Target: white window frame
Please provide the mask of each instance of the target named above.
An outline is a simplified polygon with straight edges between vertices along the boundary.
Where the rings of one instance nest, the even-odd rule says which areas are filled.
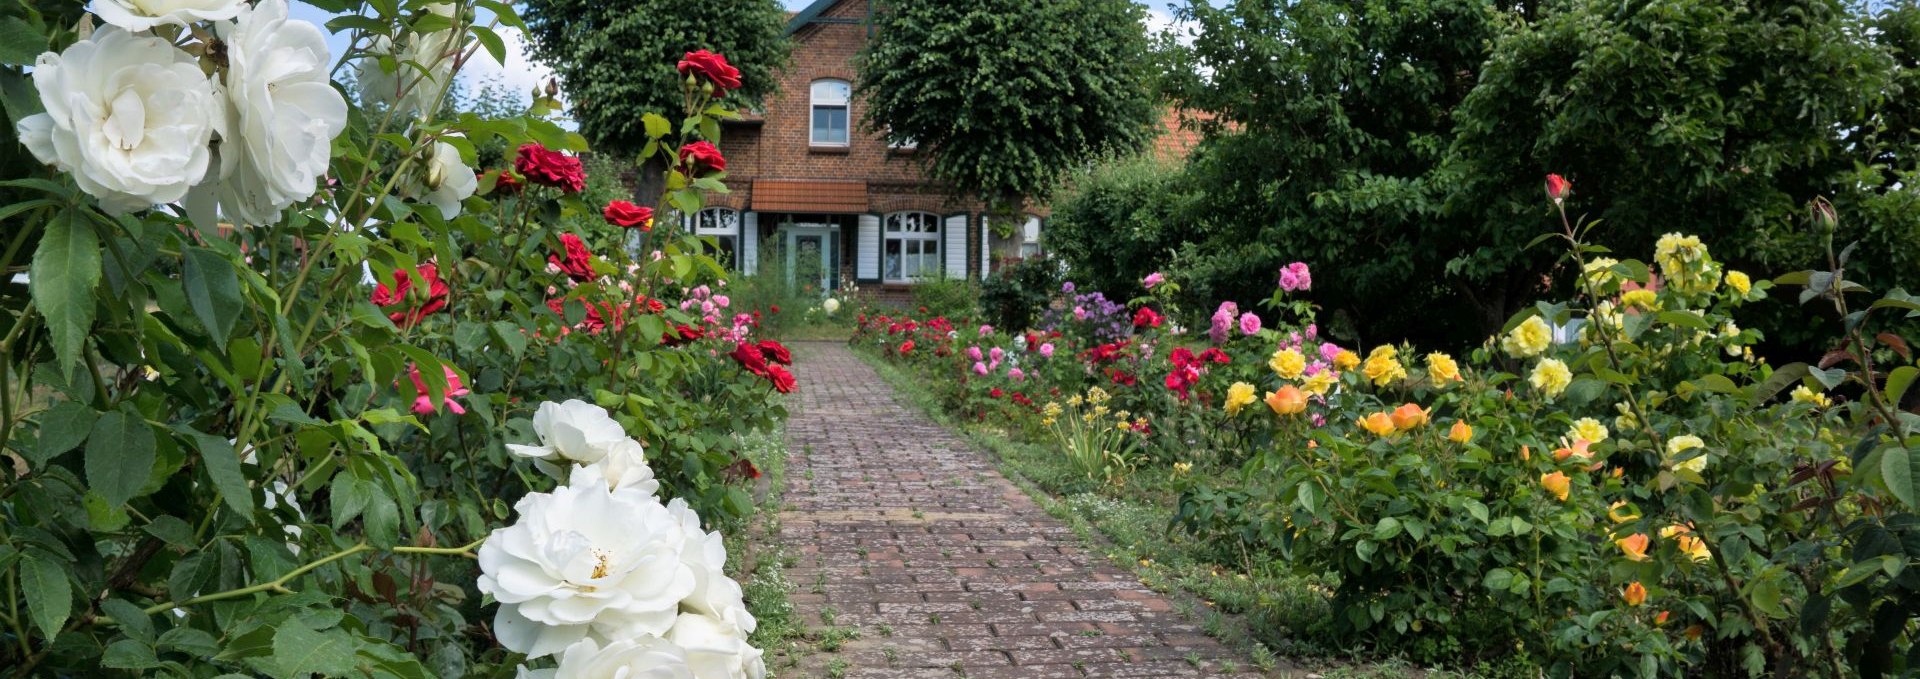
[[[810,86],[809,146],[822,147],[849,147],[851,140],[851,82],[839,79],[820,79],[812,82]],[[823,140],[819,134],[818,118],[822,110],[838,108],[843,114],[846,125],[844,129],[845,138],[840,140]]]
[[[888,283],[911,283],[924,278],[941,277],[945,275],[945,263],[941,256],[943,219],[934,213],[918,211],[904,211],[887,214],[882,220],[881,260],[883,280]],[[890,261],[888,257],[898,257],[898,262]]]
[[[703,209],[691,219],[694,235],[702,237],[713,237],[720,246],[720,251],[731,255],[730,261],[724,263],[728,266],[737,269],[742,267],[740,243],[743,216],[740,210],[723,207],[711,207]]]

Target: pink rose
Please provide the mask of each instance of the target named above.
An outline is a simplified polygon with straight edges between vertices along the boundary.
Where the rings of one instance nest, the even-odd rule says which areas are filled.
[[[1251,336],[1256,334],[1262,329],[1262,323],[1260,317],[1256,314],[1252,313],[1248,313],[1241,316],[1239,320],[1239,326],[1243,335]]]
[[[1154,272],[1145,277],[1142,284],[1149,290],[1164,282],[1165,279],[1163,274],[1159,272]]]
[[[1005,353],[1000,347],[993,347],[989,353],[990,356],[993,362],[997,363],[1003,360]]]
[[[1046,358],[1051,358],[1055,351],[1055,346],[1051,343],[1045,343],[1040,346],[1039,351],[1042,356]]]
[[[975,373],[981,376],[985,376],[989,374],[989,369],[984,362],[974,362],[973,369]]]
[[[984,325],[984,324],[979,327],[979,335],[984,336],[990,335],[994,332],[994,328],[990,325]]]
[[[966,354],[969,359],[977,362],[983,360],[983,354],[981,349],[977,346],[967,348]]]

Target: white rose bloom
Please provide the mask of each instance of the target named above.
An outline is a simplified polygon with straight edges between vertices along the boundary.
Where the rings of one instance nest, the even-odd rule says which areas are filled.
[[[421,200],[438,208],[445,219],[453,219],[461,213],[461,202],[475,194],[478,186],[477,177],[472,168],[464,163],[457,148],[445,142],[435,142],[434,149],[426,164],[424,185],[418,192]]]
[[[686,537],[676,518],[652,496],[629,489],[611,490],[597,467],[576,468],[568,484],[548,493],[527,494],[515,507],[520,519],[512,526],[495,530],[479,550],[478,589],[499,601],[494,633],[503,647],[536,658],[557,653],[582,639],[625,640],[640,635],[662,635],[675,624],[680,602],[695,589],[695,576],[681,560]]]
[[[464,32],[450,29],[406,36],[404,47],[396,49],[388,36],[378,36],[369,49],[370,54],[359,61],[358,78],[364,98],[393,106],[406,113],[426,114],[438,103],[451,80],[459,46],[456,41]],[[450,3],[437,3],[426,6],[429,12],[453,19],[455,7]],[[396,69],[390,73],[383,68],[380,56],[392,56]],[[408,62],[424,67],[424,72]]]
[[[228,218],[248,225],[275,222],[281,209],[311,197],[330,162],[332,140],[345,129],[348,110],[344,97],[332,86],[329,70],[333,61],[321,29],[306,21],[289,20],[286,0],[260,0],[251,10],[241,13],[237,22],[219,24],[216,29],[228,47],[229,70],[225,79],[233,134],[221,147],[219,201]]]
[[[685,654],[679,647],[658,637],[640,636],[612,642],[603,646],[591,639],[583,640],[568,647],[561,654],[557,669],[533,670],[520,667],[516,675],[517,679],[694,679]]]
[[[702,531],[700,516],[687,505],[684,499],[676,498],[667,505],[669,512],[679,521],[687,539],[681,559],[694,573],[696,584],[694,590],[682,603],[682,609],[714,617],[720,621],[737,627],[744,635],[753,632],[758,624],[744,604],[742,587],[724,572],[727,559],[723,536],[717,532]]]
[[[839,309],[841,304],[838,299],[829,297],[822,302],[822,308],[825,313],[830,316],[834,315]]]
[[[706,615],[694,613],[683,613],[664,638],[683,649],[696,679],[764,679],[765,669],[762,650],[751,646],[739,628]]]
[[[108,23],[133,32],[143,31],[165,24],[185,26],[196,21],[230,20],[238,15],[245,6],[245,0],[98,0],[93,3],[95,14]]]
[[[211,160],[210,144],[214,134],[226,135],[227,115],[213,84],[201,71],[195,58],[159,38],[132,34],[111,25],[57,54],[48,51],[37,59],[32,75],[45,111],[19,120],[17,136],[37,159],[73,176],[81,189],[99,199],[104,210],[118,214],[182,200],[190,188],[206,176]]]
[[[509,451],[516,456],[531,458],[541,470],[559,479],[567,478],[571,472],[565,467],[569,463],[597,466],[609,483],[618,488],[632,488],[652,496],[659,486],[646,462],[642,445],[628,437],[623,427],[603,408],[578,400],[569,400],[563,403],[543,402],[533,417],[533,426],[541,445],[508,444]]]

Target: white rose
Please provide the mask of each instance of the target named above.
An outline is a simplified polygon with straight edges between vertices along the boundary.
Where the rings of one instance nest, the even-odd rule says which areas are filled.
[[[118,214],[182,200],[188,190],[207,175],[211,157],[209,146],[214,133],[226,134],[227,116],[214,85],[201,71],[195,59],[163,39],[133,34],[109,25],[58,54],[47,52],[37,59],[32,76],[46,112],[19,120],[18,136],[37,159],[73,175],[80,188],[99,199],[104,210]]]
[[[659,637],[640,636],[612,642],[603,646],[591,639],[583,640],[568,647],[561,653],[557,669],[531,670],[520,667],[516,679],[695,679],[683,650]]]
[[[561,466],[567,463],[594,464],[611,457],[628,458],[639,457],[644,467],[643,451],[638,443],[629,438],[624,429],[604,408],[579,400],[569,400],[562,403],[542,402],[531,421],[540,445],[507,444],[513,455]],[[542,465],[542,469],[558,478],[564,478],[570,473],[563,468]],[[609,476],[621,476],[625,470],[609,468]],[[624,467],[624,462],[612,466]]]
[[[664,638],[683,649],[696,679],[761,679],[766,675],[762,650],[748,644],[743,633],[736,627],[703,614],[682,613]]]
[[[613,489],[632,489],[651,496],[656,495],[659,485],[644,456],[644,447],[632,439],[623,439],[607,448],[604,457],[590,465],[601,473]],[[559,477],[556,466],[544,460],[536,460],[535,465]]]
[[[527,494],[515,507],[520,519],[511,526],[495,530],[479,550],[478,589],[499,601],[494,630],[501,646],[536,658],[556,653],[583,639],[620,640],[640,635],[661,635],[674,625],[681,600],[694,590],[695,578],[680,556],[686,539],[678,521],[655,497],[629,489],[611,490],[597,468],[576,468],[568,484],[552,492]]]
[[[753,632],[758,624],[744,604],[742,587],[724,572],[727,559],[724,538],[719,532],[703,532],[700,517],[687,504],[684,499],[676,498],[667,505],[669,511],[680,523],[687,541],[682,552],[682,560],[693,572],[696,584],[694,590],[682,603],[683,609],[707,615],[738,628],[743,634]]]
[[[395,107],[404,113],[427,114],[440,102],[451,78],[457,55],[457,39],[465,33],[453,29],[406,35],[404,46],[397,50],[389,36],[378,36],[370,46],[368,55],[358,63],[358,77],[363,97]],[[427,6],[428,12],[454,19],[454,6],[450,3],[436,3]],[[392,57],[395,71],[388,72],[382,64],[382,56]]]
[[[233,134],[221,147],[219,202],[229,218],[249,225],[276,222],[280,210],[311,197],[330,162],[332,140],[345,129],[348,108],[344,98],[332,85],[329,72],[333,60],[321,30],[309,22],[288,19],[286,0],[261,0],[251,10],[241,13],[237,22],[218,24],[218,32],[228,46],[229,69],[225,80]]]
[[[416,190],[421,200],[438,208],[445,219],[452,219],[460,215],[462,202],[477,191],[478,183],[473,169],[464,163],[457,148],[445,142],[436,142],[433,151],[426,163],[423,186]]]
[[[97,0],[94,4],[94,12],[107,23],[135,32],[147,30],[160,25],[169,24],[184,26],[196,21],[230,20],[239,14],[245,6],[245,0]]]
[[[841,305],[838,299],[834,298],[828,298],[822,302],[822,308],[827,315],[831,316],[838,312]]]

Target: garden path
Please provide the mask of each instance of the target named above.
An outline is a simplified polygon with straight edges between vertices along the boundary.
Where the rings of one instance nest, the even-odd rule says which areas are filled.
[[[1042,679],[1109,677],[1260,676],[1227,671],[1252,666],[1175,614],[1171,602],[1096,554],[1088,553],[1070,528],[1047,514],[996,470],[988,455],[895,398],[892,389],[842,343],[803,343],[794,347],[800,389],[787,430],[790,454],[780,536],[797,562],[786,573],[793,582],[797,621],[813,631],[835,626],[860,633],[836,652],[813,652],[797,666],[778,670],[783,677]]]

